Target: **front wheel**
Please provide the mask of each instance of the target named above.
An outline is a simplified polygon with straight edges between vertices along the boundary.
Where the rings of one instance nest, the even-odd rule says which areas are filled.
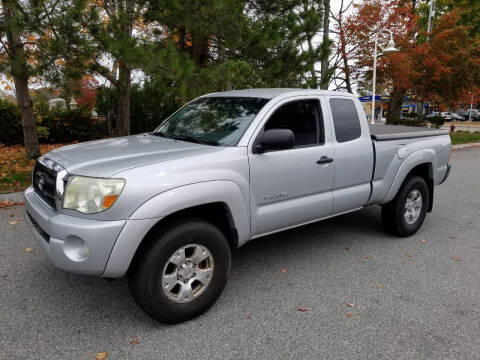
[[[429,202],[429,194],[427,185],[424,179],[418,176],[414,176],[406,179],[394,199],[389,203],[382,207],[382,221],[385,230],[396,235],[404,237],[414,234],[422,225],[425,219]]]
[[[174,223],[158,232],[150,239],[148,244],[135,259],[132,269],[129,273],[129,286],[133,297],[142,310],[154,319],[164,323],[177,323],[191,319],[203,313],[214,303],[221,293],[227,280],[231,262],[231,253],[227,240],[221,231],[212,224],[200,219],[192,219]]]

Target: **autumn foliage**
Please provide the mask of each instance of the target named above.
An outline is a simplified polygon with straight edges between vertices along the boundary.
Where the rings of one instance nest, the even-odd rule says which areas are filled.
[[[440,14],[430,35],[422,28],[419,15],[415,12],[410,1],[385,0],[365,0],[344,24],[345,48],[340,50],[349,53],[349,72],[357,81],[359,90],[369,94],[371,86],[373,59],[374,36],[384,29],[389,29],[393,32],[395,45],[401,52],[378,57],[377,82],[378,93],[388,93],[391,97],[388,121],[399,116],[401,105],[406,94],[415,94],[420,100],[431,100],[447,104],[453,104],[459,100],[467,89],[471,90],[480,79],[480,50],[477,40],[472,39],[469,27],[460,24],[461,13],[458,9]],[[388,34],[380,36],[379,44],[387,44]]]

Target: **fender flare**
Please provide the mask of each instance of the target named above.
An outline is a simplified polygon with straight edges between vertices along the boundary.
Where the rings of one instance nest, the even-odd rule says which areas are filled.
[[[238,235],[238,246],[244,243],[250,238],[250,218],[247,204],[238,185],[228,180],[216,180],[189,184],[168,190],[153,197],[145,202],[132,213],[117,239],[109,257],[103,276],[114,278],[121,277],[126,273],[137,250],[146,235],[161,219],[178,211],[201,205],[218,202],[224,203],[228,208]]]
[[[384,204],[389,202],[395,197],[404,181],[408,175],[416,166],[424,164],[428,164],[429,168],[429,178],[435,181],[434,176],[438,167],[438,159],[436,154],[433,149],[423,149],[412,153],[406,158],[400,167],[390,188],[385,198],[381,203]]]

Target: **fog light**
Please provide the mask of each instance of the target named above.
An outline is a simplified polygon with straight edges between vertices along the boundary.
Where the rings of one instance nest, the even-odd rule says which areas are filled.
[[[75,262],[83,262],[88,258],[89,254],[89,250],[87,244],[81,239],[77,237],[72,237],[67,238],[63,245],[63,250],[66,256],[71,260]]]

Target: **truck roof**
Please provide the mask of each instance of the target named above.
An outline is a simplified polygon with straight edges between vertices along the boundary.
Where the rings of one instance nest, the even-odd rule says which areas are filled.
[[[205,96],[212,97],[251,97],[269,99],[288,93],[292,95],[342,95],[353,96],[352,94],[345,92],[338,92],[325,90],[313,89],[289,88],[255,88],[251,89],[246,89],[212,93]]]

